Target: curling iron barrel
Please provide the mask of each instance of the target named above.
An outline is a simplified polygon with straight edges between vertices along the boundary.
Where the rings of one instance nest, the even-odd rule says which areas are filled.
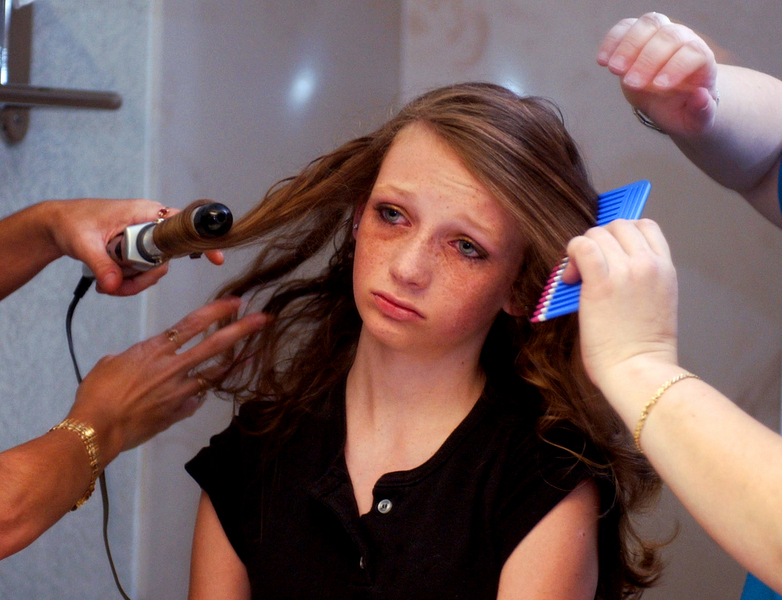
[[[194,248],[200,247],[200,242],[225,235],[230,231],[233,221],[232,213],[225,205],[207,200],[200,200],[191,204],[182,211],[167,219],[129,226],[107,244],[107,254],[123,268],[123,274],[127,276],[156,267],[171,259],[184,256],[199,257],[201,253]]]

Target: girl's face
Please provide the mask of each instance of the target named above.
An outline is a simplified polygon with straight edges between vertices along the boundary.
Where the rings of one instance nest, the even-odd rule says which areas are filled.
[[[500,310],[518,315],[511,302],[511,286],[519,270],[522,250],[521,235],[510,215],[469,172],[452,149],[423,124],[413,124],[400,131],[384,159],[375,185],[363,211],[357,217],[355,260],[353,274],[354,296],[364,327],[361,335],[371,335],[382,344],[400,350],[422,351],[435,355],[457,350],[478,355],[490,328]]]

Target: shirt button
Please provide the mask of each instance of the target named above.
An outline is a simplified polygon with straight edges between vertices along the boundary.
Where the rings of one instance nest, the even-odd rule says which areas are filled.
[[[377,504],[377,509],[381,514],[385,514],[391,511],[392,507],[392,502],[387,499],[383,499]]]

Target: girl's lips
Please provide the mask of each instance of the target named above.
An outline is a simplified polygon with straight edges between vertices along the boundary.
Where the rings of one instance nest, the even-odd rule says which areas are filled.
[[[382,313],[397,320],[411,321],[423,319],[422,315],[412,307],[401,302],[390,296],[374,292],[373,291],[372,296],[377,307]]]

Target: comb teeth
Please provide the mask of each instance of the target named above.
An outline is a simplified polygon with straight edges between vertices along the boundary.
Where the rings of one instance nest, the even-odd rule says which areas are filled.
[[[643,180],[610,191],[600,195],[598,199],[598,208],[596,220],[598,226],[604,225],[616,219],[636,219],[640,216],[652,185],[648,181]]]
[[[533,314],[529,321],[535,323],[542,322],[556,317],[576,312],[579,306],[581,283],[568,284],[561,281],[561,275],[568,263],[566,256],[553,269]],[[598,196],[598,207],[596,219],[597,226],[602,226],[620,218],[633,220],[639,218],[647,200],[651,187],[650,181],[641,180],[607,192]]]

